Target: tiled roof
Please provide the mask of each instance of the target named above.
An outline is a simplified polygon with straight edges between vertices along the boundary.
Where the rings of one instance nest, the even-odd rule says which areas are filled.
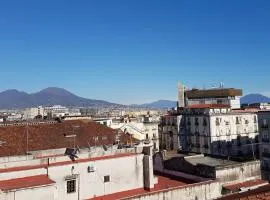
[[[93,198],[90,199],[93,200],[110,200],[115,199],[113,200],[120,199],[124,199],[130,197],[139,195],[143,195],[152,192],[157,192],[161,190],[168,189],[176,187],[184,186],[188,184],[185,180],[181,180],[181,179],[174,177],[176,178],[162,176],[158,176],[158,182],[150,192],[142,188],[120,192],[112,194],[102,196]]]
[[[260,188],[253,189],[246,192],[237,193],[221,197],[222,198],[218,198],[218,200],[256,200],[270,200],[270,184],[267,184],[267,185],[259,187]]]
[[[5,156],[22,155],[26,154],[27,150],[27,137],[28,139],[28,151],[46,150],[49,149],[66,148],[68,147],[73,148],[75,140],[75,146],[84,147],[95,146],[93,145],[113,144],[115,141],[117,133],[117,130],[115,130],[95,122],[90,121],[86,122],[78,120],[74,121],[65,121],[61,123],[51,124],[42,124],[32,125],[14,126],[0,127],[0,141],[5,143],[0,145],[0,156]],[[127,136],[123,135],[120,139],[127,141]],[[76,137],[65,137],[69,135],[76,135]],[[98,136],[98,140],[96,139]]]
[[[255,179],[257,180],[252,180],[244,182],[232,184],[222,186],[225,187],[223,188],[233,191],[238,191],[242,188],[248,188],[256,186],[261,186],[268,183],[267,181],[259,179]]]
[[[193,109],[200,108],[198,109],[213,108],[227,108],[231,107],[229,105],[221,104],[193,104],[195,105],[191,105],[186,108],[190,108]]]
[[[50,178],[46,175],[36,175],[38,176],[33,176],[21,178],[12,179],[8,180],[4,180],[0,181],[0,190],[5,191],[16,189],[26,188],[40,186],[48,185],[56,183],[53,180],[49,179]]]

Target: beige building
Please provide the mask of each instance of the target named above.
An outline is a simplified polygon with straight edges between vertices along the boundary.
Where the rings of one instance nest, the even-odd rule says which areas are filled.
[[[198,105],[189,107],[184,111],[180,129],[180,140],[183,150],[190,152],[209,154],[217,156],[248,157],[255,157],[258,150],[258,134],[259,136],[258,127],[257,112],[249,110],[231,110],[229,106],[213,105],[208,105]]]
[[[159,126],[159,139],[160,149],[167,150],[176,150],[181,149],[180,142],[179,134],[180,130],[180,123],[182,116],[176,112],[175,113],[171,112],[166,115],[162,116]]]

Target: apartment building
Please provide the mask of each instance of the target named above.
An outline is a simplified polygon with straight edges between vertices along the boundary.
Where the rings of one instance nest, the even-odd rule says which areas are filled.
[[[177,150],[181,149],[179,134],[180,130],[180,122],[182,118],[182,115],[176,111],[170,111],[172,112],[168,112],[168,114],[161,117],[161,118],[159,126],[159,141],[160,149],[169,150]]]
[[[267,110],[258,112],[259,129],[260,135],[260,150],[261,160],[262,178],[263,178],[267,180],[270,180],[270,111],[265,111]]]
[[[228,105],[212,104],[202,104],[200,105],[195,105],[187,107],[184,112],[180,125],[180,143],[184,151],[190,152],[201,153],[218,156],[239,157],[253,157],[255,158],[258,151],[258,127],[257,110],[232,110]]]

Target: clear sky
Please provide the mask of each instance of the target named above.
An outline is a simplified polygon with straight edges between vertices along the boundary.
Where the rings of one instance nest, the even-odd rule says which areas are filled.
[[[35,92],[50,86],[62,87],[80,96],[120,103],[142,103],[160,99],[176,99],[177,82],[182,81],[190,87],[210,87],[222,81],[228,87],[243,88],[245,93],[257,92],[270,95],[270,0],[169,0],[83,0],[79,1],[69,0],[7,0],[0,2],[0,64],[1,74],[0,91],[13,88],[28,92]]]

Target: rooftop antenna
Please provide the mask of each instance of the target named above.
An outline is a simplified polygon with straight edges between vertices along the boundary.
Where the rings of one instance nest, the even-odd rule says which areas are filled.
[[[223,88],[224,87],[224,83],[222,82],[220,82],[220,86],[218,87]]]

